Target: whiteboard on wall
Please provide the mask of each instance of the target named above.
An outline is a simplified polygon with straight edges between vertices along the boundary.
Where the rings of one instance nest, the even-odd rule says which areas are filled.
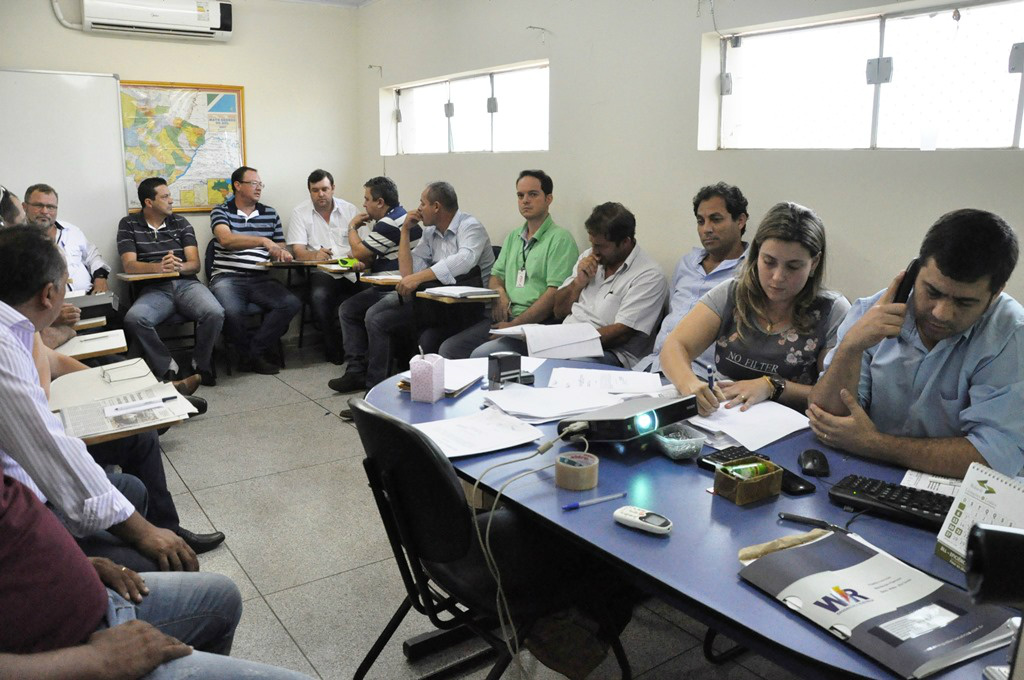
[[[66,221],[80,227],[101,252],[114,273],[122,270],[116,248],[116,231],[119,220],[127,214],[120,106],[119,78],[115,75],[43,71],[0,70],[0,87],[5,103],[0,109],[0,183],[24,199],[24,190],[33,183],[46,183],[55,188],[59,196],[58,222]]]

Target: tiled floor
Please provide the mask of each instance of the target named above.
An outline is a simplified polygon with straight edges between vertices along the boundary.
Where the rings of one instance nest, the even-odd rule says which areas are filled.
[[[318,349],[288,350],[288,367],[277,376],[242,374],[220,377],[218,386],[199,392],[211,402],[208,414],[173,428],[161,437],[169,480],[184,526],[195,531],[223,530],[228,536],[223,546],[200,557],[203,570],[225,573],[237,582],[246,603],[232,655],[291,668],[321,678],[351,678],[360,660],[405,594],[361,468],[362,449],[354,427],[336,417],[350,395],[334,394],[325,384],[342,369],[322,362]],[[638,607],[622,638],[636,676],[645,680],[669,678],[712,678],[784,680],[796,677],[764,659],[749,653],[719,667],[705,662],[700,649],[704,626],[654,599]],[[415,678],[475,648],[475,642],[415,664],[405,662],[400,641],[431,628],[426,618],[411,613],[372,669],[369,678]],[[525,653],[520,669],[513,664],[503,678],[562,678]],[[619,669],[610,657],[589,677],[617,678]],[[487,667],[465,675],[475,680],[486,677]]]

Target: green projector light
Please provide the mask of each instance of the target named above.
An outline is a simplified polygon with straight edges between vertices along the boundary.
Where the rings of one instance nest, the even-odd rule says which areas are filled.
[[[645,434],[654,430],[657,429],[657,419],[655,413],[652,411],[639,414],[635,417],[636,434]]]

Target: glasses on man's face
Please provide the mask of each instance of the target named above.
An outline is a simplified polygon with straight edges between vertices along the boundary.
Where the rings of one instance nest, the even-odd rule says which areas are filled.
[[[43,210],[54,212],[58,211],[58,205],[54,204],[50,204],[34,202],[25,202],[24,204],[38,209]]]
[[[261,181],[240,181],[240,183],[245,184],[249,184],[256,188],[261,188],[259,189],[265,188],[266,184]]]

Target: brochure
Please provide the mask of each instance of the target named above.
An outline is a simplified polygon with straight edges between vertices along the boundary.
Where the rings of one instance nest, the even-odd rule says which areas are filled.
[[[1001,607],[974,604],[966,592],[927,575],[851,535],[834,532],[819,540],[765,555],[740,570],[741,577],[904,678],[922,678],[960,662],[1009,644],[1021,621]]]

